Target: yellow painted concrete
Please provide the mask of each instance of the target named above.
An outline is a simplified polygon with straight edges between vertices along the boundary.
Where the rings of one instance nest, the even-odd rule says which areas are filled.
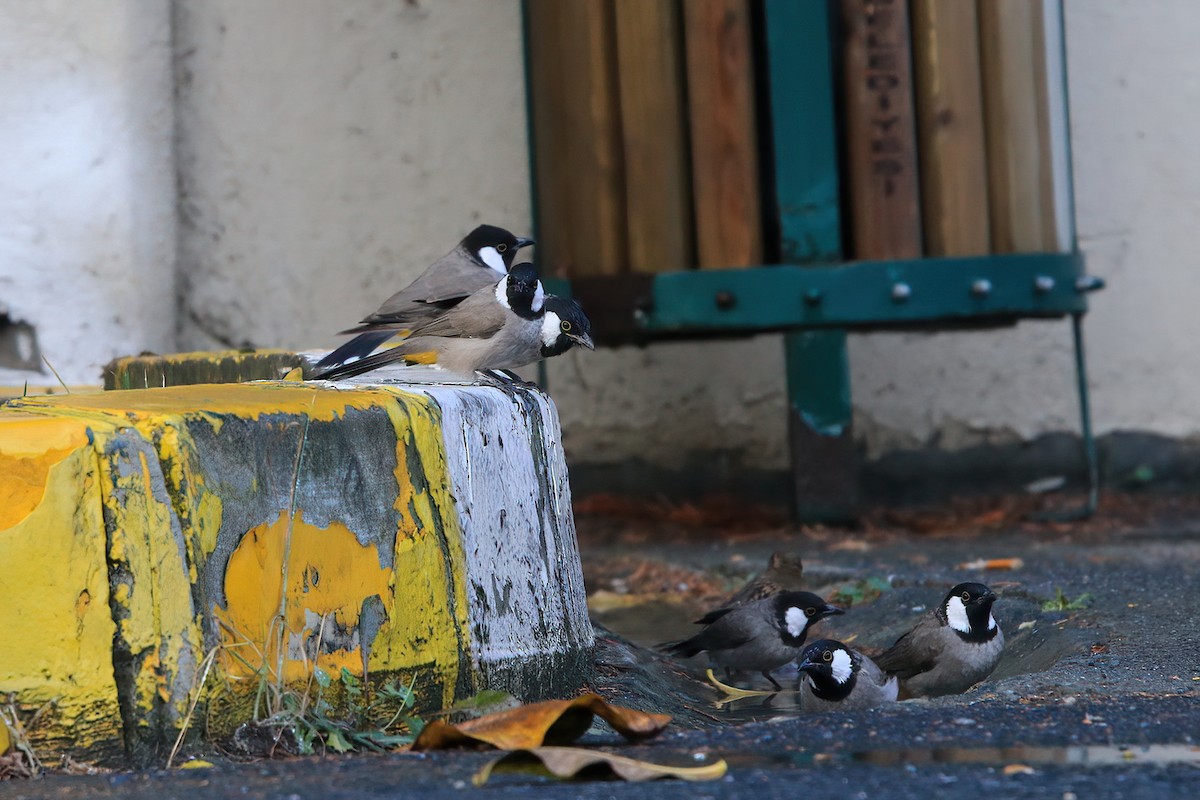
[[[0,653],[0,691],[15,691],[24,705],[59,697],[60,711],[43,738],[56,751],[73,738],[82,745],[107,737],[119,743],[112,649],[114,637],[136,658],[128,689],[138,726],[153,726],[165,708],[168,722],[181,714],[205,647],[204,630],[229,651],[220,661],[232,679],[249,675],[266,659],[272,670],[282,651],[285,680],[300,679],[315,662],[334,670],[400,671],[421,676],[420,683],[452,703],[468,642],[464,555],[448,478],[438,410],[424,395],[383,388],[343,391],[288,382],[207,385],[17,400],[0,410],[0,604],[11,620]],[[351,409],[384,408],[396,434],[397,497],[379,499],[394,504],[402,521],[394,539],[394,568],[385,568],[375,545],[365,545],[341,522],[322,528],[305,521],[302,496],[296,510],[241,534],[223,575],[227,607],[194,608],[199,568],[217,548],[223,503],[210,489],[188,429],[188,420],[205,419],[217,431],[228,417],[255,419],[266,413],[320,421],[338,420]],[[358,625],[363,604],[371,598],[383,606],[383,623],[366,649]]]
[[[54,700],[54,709],[43,726],[30,732],[52,746],[73,743],[80,751],[114,741],[119,751],[120,721],[111,650],[115,628],[110,611],[99,467],[85,424],[76,420],[47,419],[7,411],[0,413],[0,545],[0,606],[5,616],[5,629],[0,641],[0,694],[15,693],[20,706],[33,710]]]

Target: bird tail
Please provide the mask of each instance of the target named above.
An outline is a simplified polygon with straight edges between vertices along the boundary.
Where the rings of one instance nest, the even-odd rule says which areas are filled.
[[[322,371],[331,370],[341,366],[352,359],[361,359],[367,357],[379,346],[399,332],[392,330],[377,331],[364,332],[344,343],[323,358],[315,365],[316,369]]]
[[[706,649],[704,645],[698,641],[698,635],[685,640],[674,642],[667,642],[657,645],[657,649],[670,655],[682,658],[689,658],[698,654]]]
[[[423,345],[418,341],[409,341],[392,348],[382,350],[349,363],[336,366],[332,368],[314,373],[310,379],[323,380],[338,380],[358,376],[390,364],[402,362],[412,364],[437,364],[437,353],[429,348],[427,342]]]

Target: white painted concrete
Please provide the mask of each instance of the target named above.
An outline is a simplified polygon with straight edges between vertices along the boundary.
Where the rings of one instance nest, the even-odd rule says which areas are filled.
[[[174,348],[175,306],[174,298],[175,196],[171,149],[173,122],[169,1],[46,0],[0,3],[0,209],[0,299],[14,317],[34,325],[41,351],[68,384],[99,383],[100,366],[116,355]],[[25,379],[55,382],[51,375],[5,373],[0,382],[19,385]]]

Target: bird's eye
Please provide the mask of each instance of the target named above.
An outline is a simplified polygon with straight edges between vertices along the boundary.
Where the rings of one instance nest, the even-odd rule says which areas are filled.
[[[810,607],[805,609],[805,613],[806,617],[812,617],[816,615],[816,610],[814,607]]]
[[[971,598],[970,593],[964,591],[961,596],[963,602],[969,602]]]
[[[570,321],[562,320],[560,326],[562,331],[567,332],[571,331],[572,325]]]
[[[505,253],[508,248],[507,244],[499,243],[496,248],[499,253]]]
[[[832,651],[828,650],[824,650],[822,657],[824,661],[828,662],[832,661],[833,655]]]

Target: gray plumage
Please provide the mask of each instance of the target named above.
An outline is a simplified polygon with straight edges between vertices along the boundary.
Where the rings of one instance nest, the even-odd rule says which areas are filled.
[[[900,678],[900,697],[931,697],[964,692],[989,676],[1000,660],[1004,645],[1004,634],[990,612],[996,596],[988,587],[977,583],[962,583],[951,589],[938,607],[924,617],[875,660],[881,669]]]
[[[863,709],[874,708],[897,700],[899,684],[897,677],[887,675],[869,657],[837,641],[825,639],[815,642],[806,647],[798,666],[801,673],[798,691],[800,709],[808,712]]]
[[[727,670],[758,671],[778,688],[777,683],[769,672],[796,658],[800,652],[810,626],[827,616],[844,613],[842,609],[828,604],[820,597],[809,592],[784,592],[739,607],[722,609],[712,612],[713,621],[691,638],[664,646],[667,652],[683,657],[690,657],[706,650],[711,661]]]
[[[715,619],[714,615],[724,608],[735,607],[759,600],[781,592],[799,590],[802,584],[803,564],[799,554],[777,551],[771,555],[766,569],[720,603],[717,610],[709,612],[694,622],[698,624],[711,624]]]
[[[477,292],[495,284],[511,267],[518,250],[533,243],[530,239],[517,237],[505,229],[489,225],[479,225],[450,251],[434,262],[411,283],[391,296],[372,314],[361,320],[361,324],[340,333],[357,335],[318,362],[316,369],[329,371],[353,359],[364,358],[393,336],[436,318]]]
[[[544,293],[535,269],[529,264],[520,264],[498,282],[477,291],[457,305],[434,318],[413,327],[410,335],[400,345],[317,374],[317,379],[336,380],[362,374],[392,363],[411,361],[434,363],[447,370],[466,377],[479,370],[512,369],[531,363],[539,357],[541,352]]]

